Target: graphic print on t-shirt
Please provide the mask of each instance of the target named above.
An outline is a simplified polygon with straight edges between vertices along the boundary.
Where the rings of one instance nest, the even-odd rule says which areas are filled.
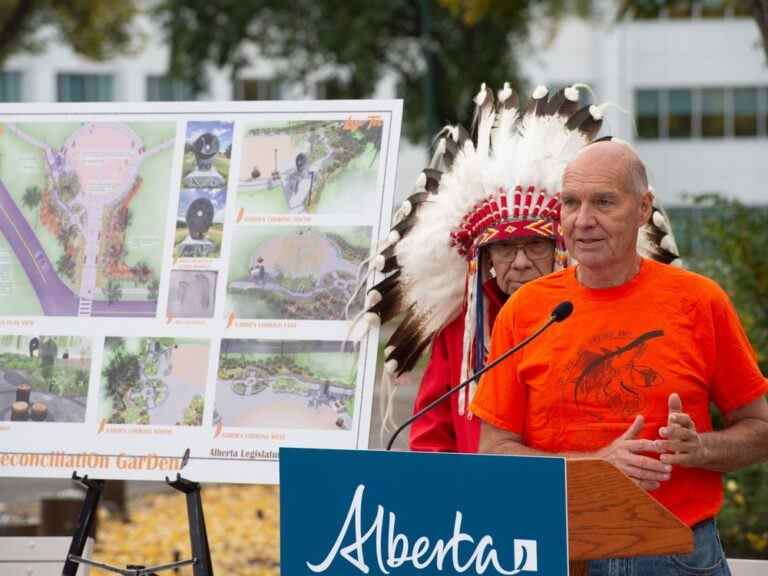
[[[653,345],[653,340],[664,336],[664,330],[652,330],[635,337],[625,331],[617,332],[606,332],[595,336],[587,345],[580,349],[575,360],[568,367],[564,389],[566,400],[574,402],[581,412],[588,416],[592,413],[594,418],[600,420],[606,407],[617,415],[629,418],[643,411],[645,398],[644,390],[662,383],[663,377],[655,368],[646,362],[645,358],[648,347]]]

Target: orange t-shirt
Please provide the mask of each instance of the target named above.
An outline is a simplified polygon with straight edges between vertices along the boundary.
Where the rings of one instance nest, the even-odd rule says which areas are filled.
[[[715,282],[693,273],[645,259],[638,274],[630,282],[614,288],[588,289],[577,282],[574,267],[552,274],[521,287],[502,308],[494,326],[489,362],[538,328],[557,304],[568,299],[575,305],[571,318],[552,326],[536,340],[484,376],[472,405],[473,412],[494,426],[520,434],[528,447],[552,453],[571,451],[591,452],[606,446],[628,429],[637,414],[644,415],[646,424],[638,438],[658,439],[658,429],[667,423],[669,393],[679,393],[684,411],[692,417],[699,432],[713,430],[708,407],[711,400],[726,414],[768,393],[768,384],[756,364],[755,355],[728,296]],[[670,480],[649,493],[689,525],[718,514],[722,501],[722,484],[719,472],[674,467]]]

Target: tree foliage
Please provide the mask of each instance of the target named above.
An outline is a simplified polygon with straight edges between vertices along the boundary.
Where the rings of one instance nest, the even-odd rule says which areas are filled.
[[[327,71],[324,79],[332,88],[328,95],[337,98],[359,98],[371,96],[379,80],[387,73],[393,74],[397,82],[399,95],[407,102],[405,113],[408,134],[417,141],[446,121],[471,121],[472,98],[483,81],[499,88],[507,80],[520,87],[517,53],[527,40],[532,6],[547,3],[534,0],[489,0],[485,9],[470,11],[448,0],[395,0],[373,3],[363,0],[349,0],[342,8],[335,0],[298,0],[288,3],[278,0],[165,0],[157,7],[157,14],[171,44],[171,72],[200,89],[205,83],[205,65],[233,66],[234,74],[258,55],[279,62],[278,74],[281,79],[303,83],[317,71]]]
[[[692,263],[697,270],[712,277],[728,292],[736,307],[758,357],[758,361],[763,374],[768,373],[768,249],[768,210],[715,196],[700,196],[698,202],[711,207],[704,221],[703,233],[712,248],[712,255]],[[728,556],[741,557],[768,558],[768,462],[729,474],[726,481],[725,505],[718,519],[725,549]]]
[[[104,291],[107,298],[108,303],[112,304],[122,299],[123,295],[122,285],[117,281],[113,279],[109,279],[106,286]]]
[[[26,189],[22,199],[23,204],[30,209],[35,209],[40,203],[42,199],[42,194],[40,188],[37,186],[30,186],[26,188]]]
[[[119,3],[108,0],[0,0],[0,65],[15,53],[40,51],[45,48],[47,41],[54,39],[68,45],[77,53],[95,60],[102,60],[132,51],[136,46],[139,35],[135,26],[137,16],[141,10],[139,0],[123,0]]]

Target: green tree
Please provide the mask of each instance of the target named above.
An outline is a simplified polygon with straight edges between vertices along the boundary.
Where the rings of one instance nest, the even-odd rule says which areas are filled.
[[[40,343],[39,356],[41,370],[41,374],[44,380],[48,385],[48,392],[53,391],[55,381],[54,372],[54,367],[58,352],[58,347],[53,338],[42,338]]]
[[[153,277],[153,272],[150,266],[144,261],[138,261],[131,269],[131,271],[137,284],[143,285],[150,281]]]
[[[768,373],[768,249],[768,210],[744,205],[737,201],[728,200],[715,196],[698,197],[698,203],[710,207],[704,220],[703,234],[712,256],[690,261],[697,270],[713,278],[729,293],[758,356],[758,361],[763,374]],[[768,464],[764,463],[728,474],[725,483],[726,502],[718,519],[725,549],[729,556],[742,557],[768,558]]]
[[[325,68],[331,70],[324,83],[326,98],[359,98],[371,96],[378,80],[387,72],[395,76],[399,94],[407,103],[404,112],[406,134],[415,142],[432,136],[442,123],[459,121],[468,126],[474,107],[471,100],[482,81],[498,88],[507,80],[519,90],[523,87],[518,67],[519,53],[525,48],[531,24],[548,25],[554,35],[558,21],[569,12],[590,17],[594,3],[590,0],[457,0],[394,0],[372,3],[367,0],[348,0],[341,11],[337,0],[239,0],[161,0],[154,10],[171,48],[170,74],[187,82],[196,92],[206,87],[206,67],[232,66],[234,77],[249,61],[252,45],[258,54],[282,64],[276,71],[281,79],[306,84],[309,73]],[[619,19],[667,4],[679,4],[678,0],[622,0],[614,16]],[[767,0],[724,0],[725,2],[750,1],[768,53]]]
[[[147,292],[147,300],[154,301],[158,301],[159,291],[159,280],[154,278],[148,283]]]
[[[59,197],[63,202],[68,203],[78,196],[81,190],[79,179],[76,173],[72,172],[64,173],[59,177],[58,184]]]
[[[112,304],[122,299],[123,293],[121,285],[116,281],[114,279],[110,279],[107,284],[105,291],[107,298],[109,304]]]
[[[550,3],[533,0],[494,0],[484,14],[470,20],[444,0],[394,0],[372,3],[367,0],[349,0],[342,11],[335,0],[271,0],[234,2],[230,0],[163,0],[157,7],[158,18],[170,42],[172,73],[200,90],[205,84],[205,67],[231,65],[235,72],[247,63],[246,45],[255,45],[262,56],[283,63],[278,73],[286,80],[305,82],[308,74],[326,66],[332,70],[326,81],[326,96],[359,98],[371,96],[379,79],[386,73],[395,73],[400,93],[409,103],[405,110],[407,131],[412,140],[422,140],[446,121],[455,120],[469,123],[473,109],[472,98],[483,81],[499,88],[507,80],[520,85],[516,53],[528,37],[531,5],[540,4],[546,9]]]
[[[1,0],[0,5],[0,64],[16,53],[41,51],[52,38],[68,45],[77,53],[92,59],[101,60],[132,51],[141,35],[135,30],[134,21],[140,10],[138,0],[125,0],[118,2],[107,0]]]
[[[121,346],[113,349],[108,362],[102,372],[106,384],[105,388],[107,394],[112,401],[113,409],[113,417],[109,418],[111,423],[118,423],[115,414],[121,414],[125,408],[125,395],[140,379],[140,365],[138,357],[125,351]],[[124,421],[120,415],[119,421]]]
[[[74,281],[74,275],[76,264],[74,260],[70,254],[66,253],[61,255],[57,261],[56,265],[56,269],[59,274],[73,281]]]
[[[23,204],[28,208],[32,210],[38,207],[42,199],[42,194],[40,188],[37,186],[30,186],[26,188],[26,189],[22,199]]]
[[[187,426],[200,426],[202,423],[204,405],[204,401],[202,395],[195,395],[186,409],[182,420],[181,424]]]

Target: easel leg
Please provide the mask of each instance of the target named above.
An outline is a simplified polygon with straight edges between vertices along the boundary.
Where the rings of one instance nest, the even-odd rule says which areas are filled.
[[[184,493],[186,498],[192,555],[195,560],[193,571],[194,576],[213,576],[213,571],[208,542],[199,484],[185,479],[178,474],[175,481],[165,480],[172,487]]]
[[[76,576],[80,564],[70,559],[70,556],[82,556],[88,536],[91,531],[96,515],[96,511],[105,481],[103,480],[91,480],[86,476],[80,477],[74,471],[72,478],[80,483],[87,488],[86,496],[81,509],[77,527],[72,539],[67,557],[62,572],[62,576]]]

